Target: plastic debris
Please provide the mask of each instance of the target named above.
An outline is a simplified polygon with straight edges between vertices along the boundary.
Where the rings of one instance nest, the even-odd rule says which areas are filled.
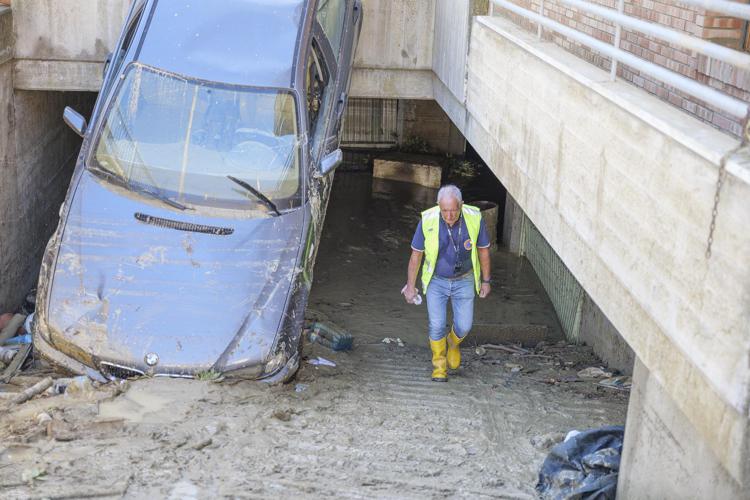
[[[24,330],[26,334],[32,334],[32,324],[34,317],[35,314],[33,312],[27,316],[25,321],[24,324]]]
[[[395,338],[387,337],[380,341],[385,344],[388,344],[395,343],[400,347],[404,347],[405,345],[403,341],[399,338]]]
[[[416,289],[417,292],[415,296],[412,301],[408,301],[408,303],[415,305],[421,305],[422,303],[422,298],[420,294],[419,293],[419,289]],[[407,288],[408,285],[404,285],[404,286],[401,291],[401,294],[405,296]]]
[[[7,339],[4,343],[6,345],[14,345],[27,344],[31,344],[32,339],[30,334],[26,334],[20,335]]]
[[[600,381],[598,385],[609,388],[613,389],[626,391],[631,389],[632,385],[632,378],[628,376],[618,376],[605,379]]]
[[[578,376],[582,378],[605,378],[612,377],[612,373],[604,371],[604,370],[598,367],[589,367],[578,372]]]
[[[35,417],[36,422],[40,425],[44,425],[51,421],[52,417],[46,412],[42,412],[38,414]]]
[[[518,364],[512,363],[505,363],[505,368],[509,370],[512,374],[513,373],[519,372],[523,370],[523,366]]]
[[[93,381],[98,383],[103,384],[107,383],[111,381],[119,381],[120,384],[125,383],[125,380],[117,379],[116,377],[112,376],[108,379],[104,377],[101,373],[88,367],[86,369],[86,376],[90,378]]]
[[[6,364],[10,364],[18,352],[18,349],[0,347],[0,362]]]
[[[336,364],[334,362],[321,357],[316,357],[318,358],[308,360],[307,363],[316,366],[323,366],[336,367]]]
[[[299,393],[303,392],[307,390],[309,386],[306,384],[299,383],[295,385],[295,392]]]
[[[603,428],[568,434],[565,441],[553,447],[542,466],[536,488],[543,500],[570,498],[594,498],[601,500],[615,500],[624,432],[624,426],[611,426]]]
[[[486,348],[485,348],[481,346],[477,346],[475,350],[476,355],[481,356],[483,356],[487,353]]]
[[[38,467],[24,470],[21,475],[21,480],[25,483],[30,483],[37,479],[39,479],[46,475],[46,469]]]
[[[91,379],[86,376],[78,376],[73,378],[66,388],[64,393],[67,395],[82,395],[87,396],[91,394],[95,391],[95,387]]]
[[[311,329],[308,335],[308,340],[312,343],[317,343],[334,351],[342,351],[351,350],[353,346],[353,338],[351,334],[339,330],[326,323],[316,322],[311,325]]]
[[[564,442],[566,442],[580,434],[581,434],[581,431],[575,430],[571,430],[565,435]]]

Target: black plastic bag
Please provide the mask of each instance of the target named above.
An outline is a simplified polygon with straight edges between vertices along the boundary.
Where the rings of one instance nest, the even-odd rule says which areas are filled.
[[[615,498],[624,433],[624,426],[609,426],[598,429],[584,431],[555,446],[543,463],[536,488],[544,500],[607,500]]]

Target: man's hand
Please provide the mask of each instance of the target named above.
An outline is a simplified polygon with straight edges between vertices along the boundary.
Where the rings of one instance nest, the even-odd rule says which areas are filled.
[[[479,297],[483,299],[487,297],[490,293],[491,289],[490,283],[482,283],[480,288]]]
[[[415,286],[410,286],[407,284],[403,293],[405,297],[406,302],[410,304],[412,304],[418,292]]]

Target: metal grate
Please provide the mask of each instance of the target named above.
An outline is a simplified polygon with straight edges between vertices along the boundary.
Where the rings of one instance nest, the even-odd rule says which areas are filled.
[[[224,236],[233,234],[234,230],[230,228],[211,226],[189,223],[156,217],[144,214],[138,212],[133,215],[137,220],[146,224],[154,225],[182,231],[203,233]]]
[[[139,377],[144,375],[143,371],[127,367],[108,362],[100,362],[99,367],[103,374],[109,378],[125,379]]]
[[[584,290],[566,266],[530,220],[524,215],[522,226],[521,245],[521,252],[528,259],[539,278],[552,303],[567,339],[572,342],[579,343],[580,333],[581,313],[584,296]]]
[[[390,147],[397,144],[398,136],[398,100],[390,99],[350,98],[346,108],[341,141],[342,145],[348,147]]]

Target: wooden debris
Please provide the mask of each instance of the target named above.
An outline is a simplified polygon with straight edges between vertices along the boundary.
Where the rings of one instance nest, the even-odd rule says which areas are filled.
[[[23,344],[13,359],[13,361],[8,365],[0,378],[0,383],[8,383],[19,369],[30,353],[32,348],[31,344]]]
[[[47,390],[53,384],[53,380],[50,376],[41,381],[18,394],[18,395],[13,401],[14,404],[21,404],[29,400]]]
[[[526,355],[531,353],[529,351],[520,347],[511,346],[495,344],[483,344],[481,347],[492,350],[499,350],[507,352],[513,354],[521,354]]]

